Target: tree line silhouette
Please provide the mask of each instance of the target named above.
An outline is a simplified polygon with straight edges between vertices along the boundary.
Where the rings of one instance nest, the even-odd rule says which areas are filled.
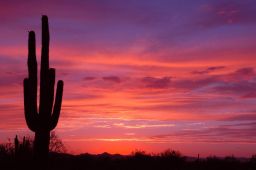
[[[44,169],[55,170],[82,170],[86,169],[97,170],[143,170],[141,169],[150,170],[220,170],[256,170],[256,155],[254,155],[250,158],[235,158],[234,156],[230,156],[221,158],[214,156],[204,158],[194,157],[196,158],[183,156],[180,152],[173,150],[167,150],[161,153],[155,154],[149,154],[143,151],[136,150],[129,155],[112,154],[104,153],[95,155],[86,153],[85,154],[75,155],[65,153],[65,146],[64,149],[58,150],[50,150],[49,157],[49,165]],[[20,142],[16,136],[13,141],[5,144],[0,144],[0,169],[6,170],[17,169],[27,169],[25,170],[40,169],[39,165],[33,161],[33,140],[28,137],[24,137]],[[61,141],[54,133],[55,138],[53,141],[57,139]],[[50,143],[50,148],[56,148],[51,146],[51,141]],[[58,144],[58,142],[53,142],[53,144]],[[50,141],[53,139],[52,136]]]

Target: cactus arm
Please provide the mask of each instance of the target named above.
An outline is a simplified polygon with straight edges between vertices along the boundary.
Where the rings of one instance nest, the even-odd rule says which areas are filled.
[[[50,68],[49,71],[49,89],[48,104],[48,108],[47,112],[52,113],[53,102],[54,98],[54,93],[55,77],[55,70],[54,68]]]
[[[36,48],[35,33],[32,31],[29,32],[28,45],[28,59],[27,61],[29,76],[28,78],[24,79],[24,100],[25,116],[26,122],[30,130],[34,131],[35,132],[37,128],[38,117],[37,110],[37,69],[36,52]]]
[[[26,78],[25,80],[24,78],[24,101],[25,115],[25,119],[28,127],[31,131],[35,132],[37,128],[38,118],[38,114],[33,112],[32,110],[31,103],[31,99],[29,89],[30,91],[29,81],[30,80]]]
[[[36,52],[36,48],[35,33],[32,31],[29,32],[28,47],[28,60],[27,62],[29,75],[29,79],[30,93],[31,91],[30,98],[31,96],[30,102],[30,106],[33,113],[37,113],[37,69]]]
[[[61,108],[62,100],[63,92],[63,88],[64,84],[62,80],[59,80],[57,84],[57,88],[56,93],[54,106],[53,111],[50,122],[49,129],[52,130],[55,128],[58,122],[59,117]]]

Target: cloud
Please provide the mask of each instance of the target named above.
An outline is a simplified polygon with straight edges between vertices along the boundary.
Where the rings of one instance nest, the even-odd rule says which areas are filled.
[[[248,67],[244,67],[246,68],[241,68],[237,70],[233,73],[227,76],[233,77],[235,79],[239,78],[239,80],[244,79],[249,80],[247,79],[252,79],[255,75],[256,77],[255,71],[254,73],[254,68]]]
[[[215,86],[210,89],[213,90],[215,92],[225,94],[223,93],[229,94],[233,94],[238,95],[244,98],[249,97],[254,97],[253,93],[254,94],[256,90],[256,82],[242,81],[238,81],[240,82],[224,82],[216,84]]]
[[[256,127],[256,123],[255,122],[243,123],[234,123],[232,124],[225,122],[223,124],[210,126],[200,125],[202,127],[198,129],[184,129],[168,134],[167,134],[152,136],[153,139],[167,139],[176,138],[177,141],[194,142],[218,143],[255,143],[256,139],[256,138],[254,134],[254,128]]]
[[[119,77],[115,76],[105,76],[107,77],[103,77],[101,78],[105,81],[107,81],[115,83],[120,83],[121,81],[121,79]]]
[[[213,67],[208,67],[207,69],[199,71],[194,71],[191,73],[196,74],[208,74],[215,71],[224,69],[225,68],[227,67],[223,66],[211,66]]]
[[[254,91],[250,91],[250,92],[241,96],[241,97],[245,99],[256,98],[256,92]]]
[[[244,98],[251,98],[255,96],[256,85],[256,81],[254,80],[256,76],[256,75],[253,68],[249,67],[243,67],[245,68],[240,68],[232,72],[212,75],[206,75],[202,77],[204,78],[198,77],[192,77],[189,79],[183,79],[173,80],[172,87],[179,89],[188,90],[192,91],[201,89],[202,90],[214,93],[224,94],[222,93],[237,95]],[[195,73],[198,74],[203,74],[203,75],[210,72],[209,70],[223,69],[221,68],[217,68],[213,67],[200,72]]]
[[[158,128],[169,127],[173,127],[176,125],[174,124],[140,124],[130,125],[126,125],[123,123],[116,123],[112,125],[123,128],[131,129],[135,129],[148,128]]]
[[[214,76],[209,76],[209,77],[197,79],[193,80],[193,78],[189,79],[184,79],[173,81],[172,85],[174,86],[171,86],[177,89],[190,90],[188,91],[192,90],[195,90],[204,88],[208,88],[208,87],[217,83],[219,83],[219,81],[220,81],[218,77]]]
[[[145,87],[150,88],[161,89],[168,88],[170,84],[171,80],[171,77],[164,77],[160,78],[150,77],[146,77],[142,78],[142,81],[145,85]]]
[[[236,24],[242,24],[240,23],[247,24],[255,24],[254,19],[256,15],[255,9],[255,2],[251,1],[247,1],[231,0],[233,1],[227,0],[229,1],[218,2],[220,1],[214,1],[210,2],[207,4],[203,5],[201,9],[203,14],[205,14],[199,19],[200,20],[196,23],[204,27],[216,27],[225,25]]]
[[[247,114],[248,113],[232,116],[229,117],[223,120],[227,121],[256,121],[256,113],[255,115],[256,111],[253,112],[255,113]]]
[[[86,77],[84,77],[83,80],[87,81],[91,81],[96,79],[96,77],[88,76]]]

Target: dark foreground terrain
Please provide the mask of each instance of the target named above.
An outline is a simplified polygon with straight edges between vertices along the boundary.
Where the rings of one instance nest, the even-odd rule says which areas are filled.
[[[201,158],[195,158],[185,157],[181,156],[178,152],[172,151],[168,151],[157,155],[148,155],[143,152],[136,152],[131,155],[127,156],[119,155],[113,155],[106,153],[95,155],[88,154],[74,155],[59,153],[50,153],[50,159],[49,164],[47,169],[54,170],[256,170],[256,156],[252,156],[252,158],[245,159],[232,157],[219,158],[215,157]],[[0,160],[0,170],[36,169],[40,169],[37,165],[33,165],[33,160],[31,156],[24,156],[16,157],[9,155],[1,155]]]

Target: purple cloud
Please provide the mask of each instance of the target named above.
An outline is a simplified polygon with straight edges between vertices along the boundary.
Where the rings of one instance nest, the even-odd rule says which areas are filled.
[[[105,76],[107,77],[103,77],[101,78],[105,81],[107,81],[115,83],[120,83],[121,81],[121,79],[119,77],[115,76]]]
[[[256,111],[253,112],[255,113],[247,114],[248,113],[232,116],[229,117],[223,120],[227,121],[256,121],[256,113],[255,115]]]
[[[221,70],[227,67],[223,66],[211,66],[213,67],[208,67],[207,69],[199,71],[194,71],[191,73],[196,74],[207,74],[217,70]]]
[[[256,77],[255,71],[254,73],[254,68],[248,67],[244,68],[239,69],[232,74],[231,75],[235,78],[239,78],[239,79],[243,78],[250,79],[254,77],[255,75]]]
[[[213,85],[217,83],[219,83],[220,79],[219,81],[218,77],[214,76],[210,76],[205,78],[199,79],[197,79],[193,80],[193,78],[189,79],[183,79],[175,81],[171,84],[173,85],[172,87],[179,89],[190,90],[194,90],[202,88],[205,88],[211,85]]]
[[[171,80],[171,77],[164,77],[160,78],[150,77],[144,77],[142,80],[142,81],[145,85],[145,87],[152,88],[161,89],[168,88],[170,84]]]
[[[87,81],[91,81],[96,79],[96,77],[88,76],[86,77],[84,77],[83,80]]]
[[[211,92],[223,94],[230,94],[239,95],[240,97],[247,98],[251,98],[255,97],[256,85],[255,77],[256,77],[255,73],[253,68],[249,68],[245,67],[247,68],[241,68],[232,72],[227,74],[211,75],[204,76],[203,78],[195,78],[195,80],[191,79],[186,79],[174,80],[172,84],[172,87],[179,89],[189,90],[194,91],[192,90],[204,89],[205,92]],[[196,74],[204,74],[208,72],[210,70],[223,69],[221,68],[217,68],[213,67],[209,69],[208,69]]]
[[[189,129],[182,129],[178,131],[175,131],[169,134],[165,134],[152,136],[153,139],[167,139],[174,138],[186,141],[192,142],[201,142],[220,143],[224,142],[233,143],[241,143],[239,142],[255,143],[256,139],[254,130],[256,126],[256,122],[240,123],[234,123],[224,122],[223,124],[211,126],[207,126],[207,123],[202,125],[203,124],[193,127],[195,128]],[[200,126],[201,128],[197,127]]]
[[[222,2],[216,1],[212,1],[212,3],[208,3],[207,5],[203,5],[201,9],[204,14],[202,18],[201,16],[199,20],[197,23],[203,27],[216,27],[225,25],[236,24],[242,24],[240,23],[249,24],[255,24],[255,20],[254,20],[256,16],[255,8],[256,10],[255,3],[254,5],[252,0],[251,2],[245,1],[234,0],[230,1],[226,1]]]
[[[255,96],[251,94],[255,94],[256,88],[256,82],[244,81],[241,81],[237,82],[225,82],[219,83],[213,87],[212,87],[211,91],[212,90],[218,93],[227,94],[235,94],[244,97],[253,97]]]

